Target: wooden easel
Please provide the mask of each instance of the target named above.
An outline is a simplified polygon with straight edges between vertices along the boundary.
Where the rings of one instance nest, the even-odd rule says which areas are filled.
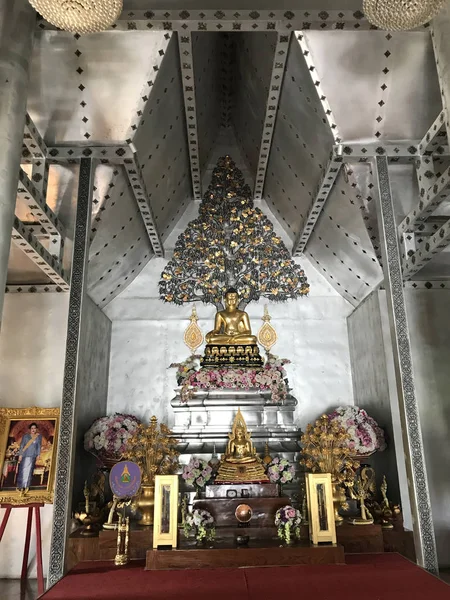
[[[2,504],[0,507],[6,509],[0,528],[0,543],[1,541],[12,509],[24,508],[28,508],[28,515],[22,566],[21,577],[21,582],[26,581],[28,570],[28,562],[32,524],[33,508],[35,515],[36,547],[37,573],[38,587],[39,596],[44,592],[44,583],[42,559],[42,549],[41,528],[40,509],[45,505],[42,503],[29,503],[31,504],[18,505]]]

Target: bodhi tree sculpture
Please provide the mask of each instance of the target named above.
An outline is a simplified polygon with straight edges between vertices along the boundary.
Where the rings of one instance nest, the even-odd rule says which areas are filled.
[[[249,303],[263,297],[275,302],[281,302],[308,294],[309,286],[304,271],[292,259],[281,238],[274,233],[273,225],[260,209],[253,206],[250,187],[245,183],[241,172],[229,156],[221,157],[213,173],[211,183],[201,202],[198,218],[190,222],[185,230],[177,240],[173,257],[163,271],[159,285],[161,300],[179,305],[195,301],[214,304],[219,309],[223,309],[222,301],[227,288],[235,288],[239,294],[241,310]]]

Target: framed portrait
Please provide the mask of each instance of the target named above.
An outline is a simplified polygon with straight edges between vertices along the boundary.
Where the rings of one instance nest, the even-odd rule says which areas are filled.
[[[336,544],[336,530],[334,517],[333,498],[331,474],[318,473],[314,474],[308,473],[306,476],[306,486],[308,507],[310,535],[311,542],[315,545],[325,542]]]
[[[153,536],[153,548],[160,546],[168,546],[177,547],[178,525],[178,490],[179,484],[178,479],[178,475],[155,475],[155,496],[154,513]]]
[[[53,498],[60,409],[33,407],[31,408],[0,408],[0,503],[18,505],[36,502],[53,503]]]

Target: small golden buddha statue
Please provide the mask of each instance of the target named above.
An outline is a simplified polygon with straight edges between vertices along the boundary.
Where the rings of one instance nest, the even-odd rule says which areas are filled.
[[[268,481],[262,462],[257,454],[249,433],[244,419],[240,409],[238,409],[229,438],[225,454],[222,456],[217,475],[216,482],[245,482]]]
[[[237,308],[239,301],[239,297],[236,289],[230,288],[225,295],[225,309],[216,313],[214,329],[206,334],[205,338],[207,343],[205,351],[205,356],[202,360],[202,366],[247,366],[251,367],[262,366],[263,361],[260,355],[256,336],[252,335],[249,317],[247,313]]]

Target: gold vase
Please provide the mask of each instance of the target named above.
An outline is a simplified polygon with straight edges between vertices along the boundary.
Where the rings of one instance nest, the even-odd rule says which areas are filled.
[[[155,488],[154,484],[142,484],[141,488],[141,492],[138,499],[136,503],[138,509],[141,514],[141,520],[137,523],[140,525],[149,526],[153,525],[154,519],[154,500]]]
[[[344,522],[344,518],[339,514],[339,508],[346,502],[346,498],[345,493],[341,485],[337,483],[332,483],[333,495],[333,502],[335,522],[335,526],[340,526]]]

